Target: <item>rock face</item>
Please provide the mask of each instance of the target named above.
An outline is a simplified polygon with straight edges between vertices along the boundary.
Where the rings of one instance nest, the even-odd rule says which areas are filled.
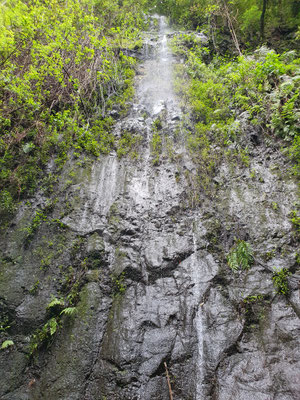
[[[141,134],[141,149],[137,159],[121,158],[112,154],[90,164],[70,162],[48,205],[45,194],[39,193],[31,204],[22,205],[13,224],[1,238],[0,301],[2,341],[9,337],[15,344],[0,352],[0,397],[4,400],[44,399],[49,400],[166,400],[170,398],[166,375],[167,366],[174,400],[233,400],[290,400],[299,398],[300,386],[298,371],[300,366],[299,319],[300,308],[296,257],[297,245],[289,215],[297,199],[295,183],[285,177],[286,163],[280,153],[268,151],[262,140],[258,143],[251,141],[252,132],[246,132],[245,139],[249,138],[250,168],[223,162],[211,183],[210,193],[194,184],[197,179],[197,170],[186,151],[179,104],[170,85],[173,59],[166,46],[167,28],[161,18],[161,28],[151,57],[144,61],[137,85],[137,96],[130,115],[116,125],[116,135],[121,135],[123,130]],[[59,312],[49,305],[52,298],[75,301],[77,312],[73,318],[62,314],[55,332],[39,344],[38,350],[29,358],[31,337]],[[226,263],[226,256],[236,237],[249,242],[254,250],[255,261],[249,270],[233,273]],[[272,269],[285,267],[290,270],[288,296],[277,295],[272,282]],[[38,210],[44,210],[45,216],[34,230],[32,221]],[[153,132],[159,132],[162,142],[158,150],[153,141]],[[154,76],[164,77],[155,81]],[[70,175],[73,182],[67,184]]]

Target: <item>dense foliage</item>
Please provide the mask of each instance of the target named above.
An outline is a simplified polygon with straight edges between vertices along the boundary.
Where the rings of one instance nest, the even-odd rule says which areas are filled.
[[[245,48],[250,46],[252,47],[265,40],[274,45],[280,46],[283,40],[290,42],[290,47],[294,46],[300,21],[300,3],[296,0],[275,0],[273,1],[263,0],[160,0],[152,0],[152,5],[155,9],[168,15],[175,22],[192,29],[199,27],[206,30],[206,32],[212,40],[216,49],[220,49],[220,47],[224,41],[219,34],[227,32],[233,39],[235,46],[239,47],[238,43]]]
[[[262,46],[251,55],[246,55],[245,49],[254,48],[263,41],[278,42],[278,48],[289,48],[299,42],[299,2],[294,0],[246,0],[161,0],[125,0],[121,2],[113,0],[8,0],[3,3],[0,20],[0,216],[13,214],[17,201],[34,193],[37,186],[47,189],[55,174],[69,158],[89,154],[96,157],[115,148],[119,157],[131,151],[134,158],[139,140],[126,133],[117,141],[112,133],[115,116],[119,117],[126,109],[127,102],[133,94],[133,83],[135,59],[126,55],[126,50],[139,48],[142,44],[140,33],[145,27],[144,11],[149,7],[170,16],[173,22],[204,31],[208,38],[206,46],[193,34],[185,34],[175,40],[175,49],[185,60],[181,73],[184,83],[183,97],[191,106],[196,124],[194,134],[189,136],[188,143],[194,157],[203,168],[202,185],[206,186],[206,173],[214,170],[220,158],[219,149],[228,149],[221,154],[238,160],[247,165],[247,147],[240,139],[241,128],[236,116],[242,114],[264,137],[281,141],[285,150],[294,161],[294,173],[299,174],[300,141],[299,136],[299,95],[300,63],[296,51],[277,52]],[[154,165],[159,158],[161,141],[157,128],[151,144]],[[45,172],[51,158],[53,161],[51,171]]]
[[[180,72],[184,85],[179,81],[179,89],[192,109],[193,119],[196,123],[194,133],[188,135],[188,144],[194,158],[207,174],[214,170],[218,162],[224,157],[228,157],[232,160],[237,160],[248,166],[248,141],[244,138],[245,129],[256,133],[253,139],[256,143],[264,141],[270,146],[282,149],[292,160],[291,172],[299,177],[300,159],[299,135],[300,107],[299,91],[300,81],[300,60],[294,50],[280,54],[265,47],[261,47],[250,56],[241,55],[237,58],[230,59],[216,56],[211,58],[210,50],[201,43],[194,34],[177,36],[174,41],[177,53],[185,57],[186,61]]]
[[[144,23],[142,8],[143,1],[124,0],[121,7],[117,0],[70,0],[66,1],[48,0],[8,0],[1,5],[0,26],[0,201],[0,213],[13,213],[15,201],[33,192],[50,157],[53,156],[57,169],[63,165],[73,149],[73,156],[78,157],[83,151],[97,156],[102,152],[109,152],[114,144],[114,138],[110,131],[114,121],[109,112],[114,106],[120,114],[125,107],[126,102],[133,93],[132,82],[135,59],[124,55],[124,49],[141,46],[140,30]]]

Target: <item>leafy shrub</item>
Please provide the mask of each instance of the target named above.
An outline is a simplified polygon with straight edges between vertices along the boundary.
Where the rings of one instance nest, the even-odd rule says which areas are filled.
[[[117,156],[120,158],[125,155],[131,152],[131,153],[136,149],[137,149],[139,143],[142,137],[138,135],[134,136],[128,132],[123,132],[121,137],[118,142],[117,146]]]
[[[275,287],[277,293],[280,294],[287,295],[289,292],[288,280],[288,276],[292,274],[285,268],[283,268],[273,272],[273,276],[272,278],[274,287]]]
[[[247,150],[242,133],[237,123],[237,115],[246,112],[248,124],[253,124],[268,140],[271,146],[269,138],[273,137],[273,143],[280,139],[285,153],[289,154],[294,164],[293,171],[296,176],[300,173],[300,146],[299,142],[300,128],[300,98],[299,94],[300,78],[300,60],[297,56],[296,52],[290,51],[280,54],[263,46],[251,56],[243,56],[230,60],[224,57],[215,57],[211,62],[207,64],[200,46],[194,41],[191,47],[184,47],[185,38],[176,37],[174,44],[186,58],[186,67],[180,71],[181,77],[181,93],[185,98],[185,102],[191,106],[193,120],[197,123],[194,133],[195,139],[189,139],[191,153],[199,154],[201,160],[200,151],[203,146],[206,150],[206,154],[214,153],[217,145],[221,156],[237,161],[247,166]],[[194,145],[201,141],[201,146]],[[189,84],[186,90],[188,80]]]
[[[230,250],[230,251],[227,256],[227,261],[230,268],[234,271],[236,271],[240,269],[245,269],[243,270],[249,269],[253,261],[253,252],[250,244],[249,243],[242,240],[237,240],[235,244]]]
[[[64,307],[64,301],[63,299],[59,299],[55,297],[51,300],[51,301],[47,306],[47,310],[49,310],[53,311],[55,309],[60,309]]]
[[[139,28],[145,25],[142,10],[142,1],[137,4],[130,0],[125,1],[121,5],[115,0],[101,2],[88,0],[67,0],[46,2],[39,0],[32,2],[8,0],[1,5],[0,26],[0,109],[0,177],[1,209],[13,211],[12,202],[34,192],[44,172],[44,168],[50,157],[54,156],[58,171],[68,159],[73,148],[73,157],[78,157],[84,152],[97,157],[102,153],[108,153],[113,147],[113,137],[111,133],[113,122],[109,116],[109,112],[115,103],[123,111],[126,107],[126,103],[133,94],[134,59],[125,55],[119,48],[133,48],[140,42]]]
[[[62,316],[65,315],[70,318],[74,318],[77,313],[77,308],[73,306],[65,307],[65,300],[54,297],[47,306],[47,311],[51,318],[39,329],[36,330],[31,339],[29,346],[29,356],[32,357],[39,350],[44,347],[49,347],[53,340],[56,333],[61,325],[62,321]]]
[[[16,205],[12,196],[10,192],[6,190],[2,190],[0,193],[0,215],[3,214],[13,214],[13,213],[15,209]]]
[[[152,158],[153,165],[158,165],[159,163],[160,155],[162,151],[162,140],[161,136],[157,130],[155,129],[152,137],[150,145],[151,145],[151,152],[153,159]]]

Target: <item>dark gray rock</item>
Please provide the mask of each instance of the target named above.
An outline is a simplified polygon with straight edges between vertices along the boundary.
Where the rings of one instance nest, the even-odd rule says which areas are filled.
[[[65,227],[42,223],[26,246],[26,231],[37,209],[41,209],[46,203],[43,193],[38,193],[30,206],[22,204],[13,224],[0,239],[0,327],[1,343],[8,338],[14,340],[14,347],[0,351],[0,398],[6,400],[168,400],[169,396],[165,367],[166,363],[175,400],[245,400],[298,399],[300,390],[298,375],[300,360],[299,333],[300,329],[299,274],[296,262],[297,244],[289,216],[297,199],[297,188],[292,179],[285,176],[286,167],[284,157],[276,151],[266,156],[267,149],[263,142],[251,144],[247,131],[247,115],[239,116],[244,134],[240,135],[253,149],[249,168],[231,164],[230,160],[221,163],[207,193],[198,184],[201,176],[185,147],[184,138],[178,138],[178,121],[181,117],[175,94],[170,92],[170,101],[159,97],[159,91],[144,105],[147,85],[165,62],[163,31],[155,50],[158,58],[144,65],[145,80],[141,83],[131,113],[116,125],[116,137],[126,130],[144,136],[138,160],[120,159],[113,153],[83,167],[70,162],[66,167],[56,188],[57,201],[48,218],[60,218]],[[254,250],[254,262],[249,270],[233,272],[227,265],[226,256],[236,237],[248,241]],[[33,336],[54,316],[59,320],[57,332],[43,343],[33,357],[28,357]],[[272,280],[273,269],[285,267],[292,273],[288,278],[290,292],[287,296],[277,295]],[[162,123],[160,131],[162,146],[157,165],[153,165],[152,145],[153,123],[158,115]],[[53,297],[64,300],[66,306],[75,305],[78,313],[72,318],[46,308]],[[71,169],[75,171],[74,183],[66,189],[65,181]],[[168,53],[166,60],[172,64],[173,59]],[[66,197],[71,205],[66,211]]]

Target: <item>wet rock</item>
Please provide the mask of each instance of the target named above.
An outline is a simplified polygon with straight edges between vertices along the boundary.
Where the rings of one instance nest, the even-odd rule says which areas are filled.
[[[24,246],[24,233],[35,213],[46,202],[42,193],[37,195],[30,208],[24,205],[6,235],[0,238],[1,259],[0,268],[0,341],[10,337],[16,345],[10,350],[0,352],[0,397],[6,400],[34,399],[57,400],[121,400],[170,399],[165,368],[166,362],[175,400],[246,400],[297,399],[300,390],[297,375],[300,363],[299,344],[299,273],[296,261],[297,246],[289,216],[297,199],[297,187],[291,178],[279,179],[278,173],[287,169],[284,158],[276,152],[270,152],[267,160],[264,142],[256,143],[256,131],[248,131],[248,114],[240,115],[241,137],[253,149],[249,159],[250,167],[235,165],[226,160],[219,164],[213,182],[214,192],[208,193],[200,189],[190,177],[200,175],[181,138],[171,141],[175,156],[169,157],[167,145],[175,135],[181,115],[171,84],[162,81],[169,78],[173,61],[165,45],[165,29],[163,24],[158,39],[148,39],[157,47],[156,60],[148,53],[143,76],[131,112],[116,124],[115,135],[119,138],[125,131],[144,136],[138,159],[134,162],[130,157],[119,159],[114,152],[77,169],[75,185],[66,189],[63,181],[56,187],[58,200],[49,218],[62,216],[63,228],[46,223],[41,224],[28,246]],[[59,315],[59,327],[30,362],[27,356],[31,337],[48,322],[47,304],[54,297],[64,299],[66,305],[76,307],[77,313],[73,318]],[[248,241],[253,248],[254,262],[248,270],[231,271],[225,259],[236,238]],[[286,296],[276,294],[272,278],[273,268],[288,268],[292,275],[288,277],[290,293]],[[153,123],[157,116],[162,119],[160,165],[153,165],[151,141],[153,136]],[[161,81],[151,84],[159,68],[166,69]],[[62,181],[74,165],[73,160],[65,169]],[[73,203],[66,213],[66,198]]]
[[[109,115],[115,119],[118,119],[120,116],[120,112],[118,110],[114,109],[110,111]]]

